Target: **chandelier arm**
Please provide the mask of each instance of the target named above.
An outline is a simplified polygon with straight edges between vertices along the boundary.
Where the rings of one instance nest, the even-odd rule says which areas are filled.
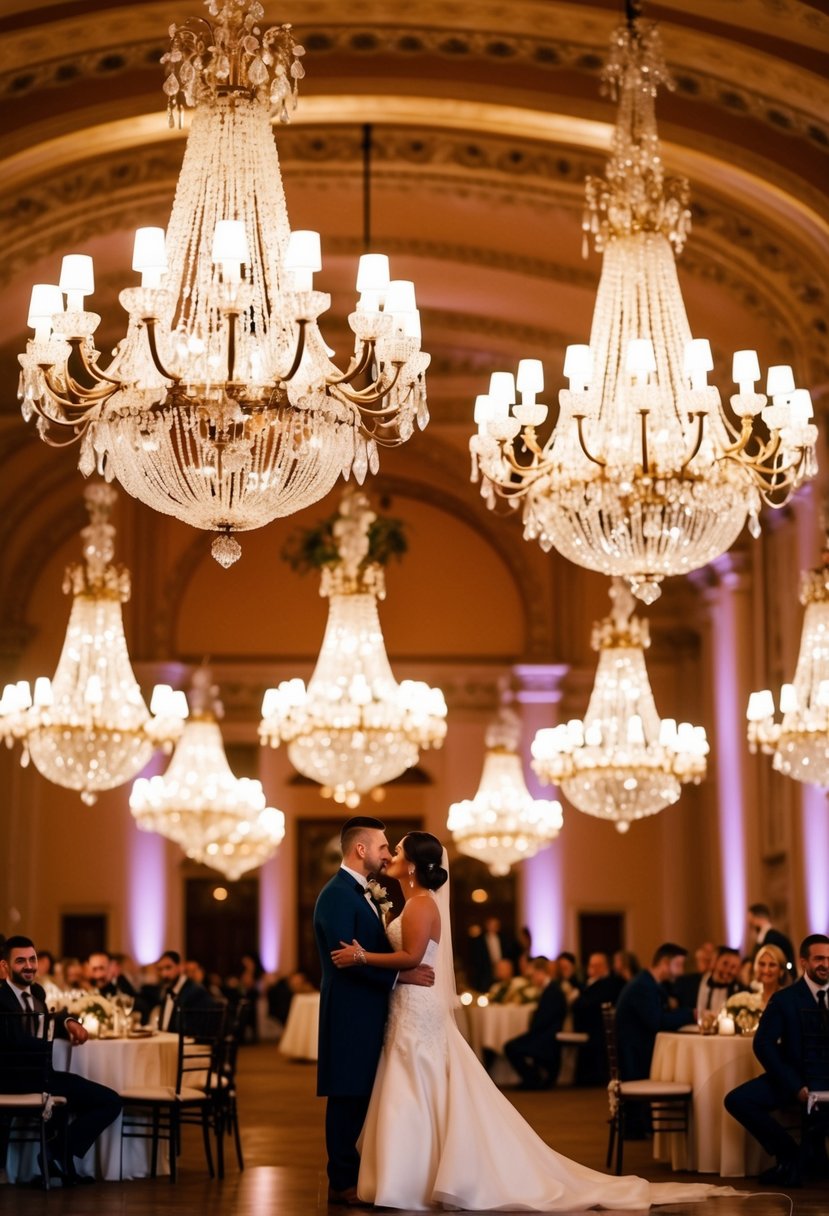
[[[394,387],[404,366],[404,362],[393,362],[394,374],[381,390],[375,387],[381,382],[379,377],[368,389],[351,393],[340,388],[340,393],[345,400],[359,408],[360,412],[379,417],[386,416],[396,413],[398,406],[391,406],[379,411],[373,411],[364,407],[370,406],[384,399]]]
[[[79,424],[61,423],[49,418],[46,415],[40,414],[45,420],[55,426],[60,426],[66,429],[70,429],[73,433],[67,437],[60,440],[51,438],[45,431],[41,431],[40,436],[43,442],[48,446],[56,449],[70,446],[81,438],[88,426],[88,421]]]
[[[299,328],[299,333],[294,358],[289,371],[283,376],[277,376],[276,379],[283,384],[293,379],[298,371],[302,361],[305,349],[306,337],[306,331],[308,323],[307,319],[298,318],[296,322]]]
[[[369,339],[363,341],[363,348],[359,360],[352,362],[346,372],[339,376],[326,379],[326,386],[336,386],[350,383],[366,370],[374,357],[375,339]]]
[[[694,445],[689,455],[683,462],[680,467],[680,472],[684,472],[697,455],[700,449],[703,440],[705,413],[701,411],[696,413],[697,425],[697,431]]]
[[[76,352],[86,373],[95,380],[120,387],[122,382],[119,378],[111,376],[103,372],[98,365],[97,360],[91,361],[87,358],[83,342],[78,339],[70,339],[70,343],[76,348]]]
[[[162,362],[159,355],[156,334],[157,318],[153,317],[142,318],[146,330],[150,354],[157,371],[164,377],[175,384],[181,384],[181,377],[169,371]]]
[[[50,368],[41,364],[45,383],[52,401],[68,413],[74,410],[81,410],[85,415],[97,407],[98,402],[95,398],[87,402],[73,399],[64,395],[64,390],[58,386]],[[63,422],[57,419],[51,419],[39,409],[38,413],[59,425],[74,425],[74,422]],[[83,390],[79,395],[83,396]]]
[[[606,467],[606,460],[600,457],[594,456],[589,450],[584,439],[583,426],[585,419],[585,415],[573,415],[577,425],[577,434],[580,446],[586,457],[593,463],[602,468]]]
[[[737,440],[734,444],[724,447],[722,454],[725,457],[741,454],[744,451],[751,437],[753,429],[751,419],[743,416],[740,434]]]
[[[228,329],[227,366],[227,377],[229,383],[233,383],[235,379],[235,373],[237,334],[237,322],[239,314],[234,311],[228,311],[227,315]]]
[[[649,467],[648,442],[647,439],[647,421],[650,411],[645,409],[639,410],[640,416],[641,446],[642,458],[642,471],[644,476],[648,476],[650,472]]]

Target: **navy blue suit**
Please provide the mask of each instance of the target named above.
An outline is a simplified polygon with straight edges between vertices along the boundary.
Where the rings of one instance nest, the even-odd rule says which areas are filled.
[[[338,970],[331,961],[330,952],[355,939],[370,953],[392,952],[379,916],[372,909],[359,882],[341,868],[321,891],[314,910],[314,928],[322,969],[317,1094],[328,1098],[326,1124],[329,1181],[333,1190],[344,1191],[356,1185],[360,1163],[355,1144],[362,1128],[382,1047],[389,995],[396,978],[395,970],[358,966]]]
[[[648,1079],[656,1036],[660,1031],[674,1031],[695,1020],[695,1013],[689,1008],[669,1009],[667,992],[654,978],[649,969],[643,969],[623,988],[616,1005],[616,1032],[621,1080]]]
[[[802,977],[793,985],[774,994],[762,1015],[754,1039],[754,1054],[766,1070],[763,1075],[743,1084],[727,1094],[724,1103],[726,1110],[757,1139],[766,1152],[783,1162],[795,1160],[797,1147],[793,1139],[772,1116],[771,1112],[787,1106],[795,1101],[800,1090],[808,1084],[804,1065],[802,1035],[802,1010],[816,1012],[818,1005],[805,981]]]
[[[559,1071],[561,1050],[555,1034],[562,1029],[567,1010],[566,1000],[558,983],[552,980],[542,991],[537,1008],[534,1012],[527,1032],[505,1043],[504,1053],[526,1087],[541,1088],[554,1084]]]

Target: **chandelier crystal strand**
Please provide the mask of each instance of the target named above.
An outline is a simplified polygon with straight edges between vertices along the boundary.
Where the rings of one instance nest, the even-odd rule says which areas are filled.
[[[79,467],[86,476],[96,468],[154,509],[216,533],[214,557],[227,567],[242,552],[234,534],[296,512],[326,496],[340,475],[361,481],[379,467],[379,447],[400,445],[428,421],[424,377],[430,358],[420,350],[420,322],[412,282],[389,279],[388,258],[377,254],[361,257],[357,281],[359,300],[348,320],[354,335],[354,354],[343,372],[331,360],[317,323],[331,297],[313,289],[313,274],[321,269],[319,234],[290,228],[271,121],[272,110],[288,122],[305,53],[286,25],[261,31],[262,5],[251,0],[209,0],[212,23],[197,18],[171,28],[171,50],[164,56],[171,123],[185,105],[195,109],[166,238],[163,229],[138,230],[132,268],[141,273],[141,285],[120,292],[130,322],[109,369],[101,370],[93,336],[101,318],[83,308],[95,285],[91,258],[80,255],[65,257],[59,285],[35,285],[28,319],[35,332],[20,360],[23,417],[35,415],[42,439],[59,445],[80,439]]]
[[[647,623],[633,615],[634,600],[624,581],[614,578],[611,590],[612,608],[609,616],[595,625],[591,644],[600,656],[586,718],[539,731],[532,744],[533,768],[541,780],[557,786],[579,811],[614,822],[618,831],[626,833],[632,821],[654,814],[679,800],[681,783],[699,783],[705,775],[708,746],[704,729],[658,717],[643,653],[650,643]]]
[[[130,572],[113,563],[115,529],[109,519],[117,495],[111,487],[95,481],[86,487],[85,498],[91,522],[82,532],[84,561],[67,567],[62,591],[74,597],[64,643],[54,678],[38,677],[33,693],[25,680],[6,687],[0,705],[0,733],[23,742],[23,765],[30,759],[42,775],[54,783],[80,792],[82,800],[91,806],[100,791],[117,787],[134,777],[149,761],[155,747],[169,747],[180,734],[187,707],[168,685],[156,685],[152,700],[152,717],[143,699],[130,663],[123,627],[121,606],[130,596]]]
[[[798,659],[793,683],[782,685],[780,695],[781,722],[776,722],[774,699],[770,689],[751,693],[747,712],[749,745],[752,754],[759,750],[772,755],[774,769],[796,780],[822,787],[829,786],[829,533],[825,538],[821,564],[815,569],[803,573],[799,600],[805,609]]]
[[[447,826],[460,852],[484,862],[495,876],[506,875],[513,864],[533,856],[557,837],[563,825],[562,807],[557,800],[534,800],[526,785],[520,753],[520,722],[513,711],[502,707],[498,720],[490,725],[485,736],[485,755],[480,783],[474,798],[450,805]]]
[[[178,844],[189,857],[218,870],[231,880],[263,863],[276,849],[285,835],[284,813],[266,805],[266,798],[259,780],[235,777],[229,766],[216,716],[221,710],[220,703],[211,703],[212,693],[207,672],[196,672],[191,698],[194,707],[165,774],[136,780],[130,796],[130,810],[140,829],[160,834]]]
[[[337,559],[322,571],[320,593],[329,599],[329,615],[321,650],[308,687],[299,679],[284,681],[264,695],[259,733],[262,744],[274,747],[286,742],[290,761],[299,772],[333,790],[334,799],[352,807],[358,804],[362,795],[402,774],[416,763],[421,749],[441,746],[446,733],[446,705],[441,690],[411,679],[398,683],[389,665],[376,602],[386,597],[383,567],[369,558],[369,532],[376,517],[363,493],[346,491],[334,529]]]
[[[612,152],[604,179],[587,179],[584,233],[604,256],[589,345],[568,346],[563,372],[570,385],[559,393],[560,417],[543,445],[537,434],[549,411],[537,398],[544,388],[541,362],[522,359],[516,380],[511,373],[494,372],[488,393],[477,398],[475,413],[478,433],[471,438],[472,476],[491,508],[498,496],[523,509],[524,536],[586,568],[625,578],[636,595],[649,604],[659,595],[663,577],[687,573],[710,562],[733,544],[746,520],[756,536],[761,505],[782,506],[801,482],[815,474],[816,429],[809,392],[796,389],[790,367],[769,368],[766,396],[754,390],[761,373],[755,351],[736,352],[732,372],[739,391],[730,397],[731,413],[723,407],[718,390],[706,382],[713,365],[709,341],[692,337],[676,272],[675,255],[681,251],[691,225],[686,181],[665,179],[653,103],[659,84],[670,84],[655,26],[633,19],[615,33],[603,81],[619,102]]]

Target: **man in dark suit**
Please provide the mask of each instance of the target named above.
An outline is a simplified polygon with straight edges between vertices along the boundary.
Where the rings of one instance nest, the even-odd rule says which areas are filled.
[[[549,960],[542,955],[531,960],[529,971],[529,983],[540,990],[538,1005],[532,1016],[527,1032],[508,1041],[504,1046],[504,1052],[511,1065],[521,1078],[520,1089],[547,1089],[555,1084],[560,1066],[561,1048],[555,1036],[562,1028],[567,1011],[566,999],[558,983],[552,980],[549,973]]]
[[[717,948],[710,971],[701,974],[695,973],[680,976],[673,985],[673,994],[680,1006],[704,1012],[709,1012],[713,1017],[718,1014],[728,997],[741,990],[741,986],[737,978],[740,966],[740,956],[738,951],[730,947],[722,945]]]
[[[217,1009],[217,1003],[203,986],[187,976],[180,954],[173,950],[168,950],[162,955],[157,964],[157,974],[163,986],[159,1024],[160,1028],[174,1033],[178,1033],[182,1013],[197,1012]]]
[[[776,1157],[776,1164],[759,1176],[761,1182],[796,1187],[801,1184],[797,1145],[790,1135],[772,1116],[772,1112],[795,1103],[806,1104],[810,1086],[803,1049],[803,1017],[814,1016],[829,1040],[829,936],[814,934],[805,938],[800,947],[801,978],[791,987],[782,989],[773,995],[761,1017],[753,1042],[755,1055],[765,1069],[764,1074],[732,1090],[724,1100],[725,1109],[757,1139],[766,1152]]]
[[[321,891],[314,910],[314,928],[322,969],[317,1094],[326,1097],[326,1145],[328,1158],[329,1204],[356,1205],[359,1159],[356,1144],[364,1121],[383,1042],[389,994],[396,981],[430,986],[435,982],[433,969],[421,966],[401,973],[365,965],[336,969],[330,955],[345,942],[359,941],[367,952],[391,952],[380,909],[367,885],[370,876],[380,877],[391,859],[383,822],[367,817],[351,818],[341,832],[342,866]]]
[[[603,1004],[615,1005],[625,982],[611,971],[609,956],[602,952],[595,952],[589,956],[587,964],[587,985],[571,1006],[574,1031],[588,1034],[588,1042],[580,1046],[576,1068],[576,1083],[583,1086],[606,1085],[608,1080],[602,1009]]]
[[[752,958],[755,957],[762,945],[776,945],[784,952],[790,972],[794,967],[794,949],[791,940],[784,934],[772,926],[770,908],[765,903],[756,903],[749,906],[747,922],[749,930],[755,940],[752,950]]]
[[[51,1094],[67,1098],[66,1115],[71,1117],[67,1132],[67,1166],[65,1174],[61,1164],[55,1160],[41,1163],[41,1167],[62,1180],[64,1185],[72,1185],[85,1179],[78,1175],[75,1163],[83,1158],[98,1137],[120,1114],[122,1103],[117,1093],[105,1086],[70,1073],[51,1070],[51,1044],[44,1043],[42,1048],[50,1054],[47,1066]],[[0,980],[0,1013],[31,1014],[32,1020],[48,1012],[43,988],[35,982],[37,971],[37,955],[32,941],[24,936],[12,936],[3,944],[2,953],[7,978]],[[56,1033],[71,1040],[76,1047],[88,1041],[88,1033],[78,1020],[65,1014],[56,1017]],[[27,1047],[37,1045],[32,1028],[27,1030],[24,1019],[14,1019],[5,1026],[5,1034],[12,1034]]]
[[[501,921],[496,917],[490,917],[484,922],[483,929],[478,933],[470,936],[469,946],[470,962],[470,982],[473,988],[482,993],[488,992],[495,979],[494,972],[495,964],[502,959],[508,959],[515,964],[520,951],[516,940],[502,929]]]

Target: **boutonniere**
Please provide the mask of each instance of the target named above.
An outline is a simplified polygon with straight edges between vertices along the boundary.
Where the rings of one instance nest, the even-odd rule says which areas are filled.
[[[367,880],[367,889],[373,901],[378,907],[382,918],[386,917],[393,907],[392,901],[389,899],[387,889],[382,886],[375,880]]]

